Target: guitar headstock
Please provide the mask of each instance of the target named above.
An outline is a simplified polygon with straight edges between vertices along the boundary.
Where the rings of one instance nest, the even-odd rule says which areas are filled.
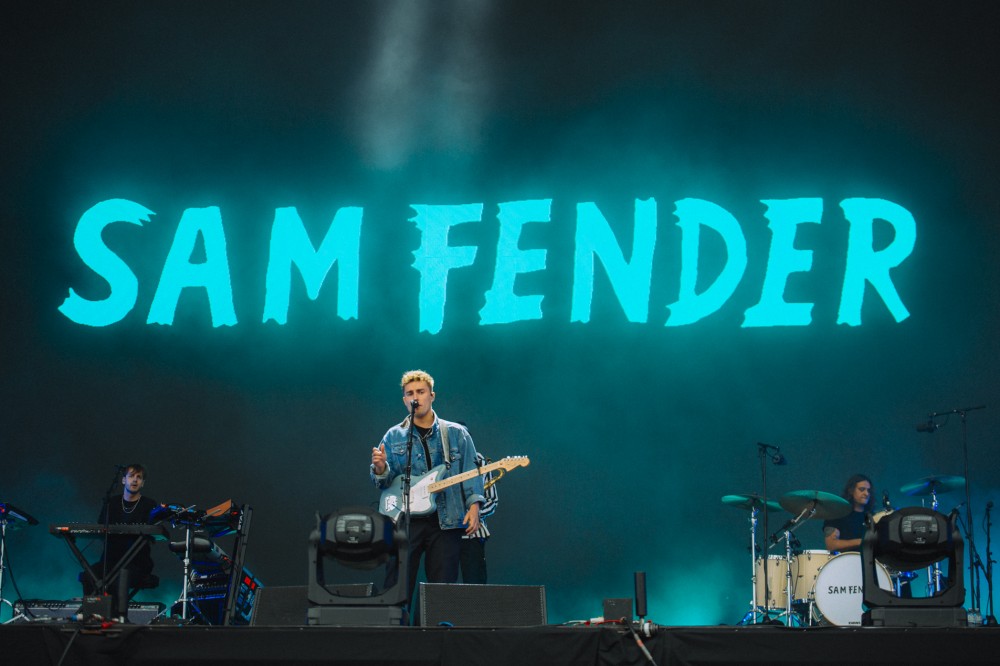
[[[509,456],[497,461],[496,464],[504,470],[511,470],[518,467],[527,467],[530,463],[530,459],[526,456]]]

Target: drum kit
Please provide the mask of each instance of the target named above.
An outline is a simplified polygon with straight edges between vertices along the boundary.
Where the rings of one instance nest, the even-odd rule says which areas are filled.
[[[789,626],[859,626],[863,615],[863,570],[860,553],[802,550],[793,532],[811,519],[834,520],[848,515],[852,510],[851,504],[840,496],[816,490],[800,490],[784,494],[777,500],[764,500],[757,494],[725,495],[722,504],[749,512],[752,593],[751,610],[739,624],[783,624]],[[938,495],[964,488],[965,477],[937,475],[923,478],[900,487],[901,493],[910,496],[930,496],[932,509],[938,510]],[[769,540],[763,557],[757,541],[757,522],[760,511],[775,512],[782,510],[794,515]],[[916,573],[896,571],[876,561],[876,577],[880,588],[900,595],[903,584],[916,577]],[[935,565],[928,569],[928,596],[941,589],[941,570]],[[887,501],[884,509],[871,516],[872,524],[876,523],[894,511]],[[780,555],[765,552],[782,544],[784,548]]]

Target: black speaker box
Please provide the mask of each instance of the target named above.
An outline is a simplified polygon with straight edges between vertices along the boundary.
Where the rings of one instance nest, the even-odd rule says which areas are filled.
[[[305,626],[307,622],[307,611],[309,606],[307,586],[277,586],[271,587],[265,586],[258,588],[251,621],[251,625],[266,626]]]
[[[862,625],[880,627],[968,627],[967,611],[963,608],[940,608],[928,607],[926,608],[873,608],[863,614],[862,619]]]
[[[513,627],[546,625],[545,586],[475,585],[461,584],[421,583],[419,587],[420,607],[420,622],[421,626]]]

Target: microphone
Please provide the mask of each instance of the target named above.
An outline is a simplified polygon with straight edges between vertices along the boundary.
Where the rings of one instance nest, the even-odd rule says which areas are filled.
[[[419,405],[419,401],[415,399],[413,400],[412,400],[410,404],[411,410],[415,410]]]
[[[940,426],[935,423],[931,420],[928,420],[926,423],[918,424],[915,429],[919,432],[934,433]]]
[[[646,576],[645,572],[634,572],[635,608],[636,616],[642,621],[647,612],[646,580]]]
[[[891,510],[891,505],[887,491],[883,491],[882,496],[884,510]]]
[[[784,456],[780,453],[780,449],[779,447],[761,442],[758,442],[757,445],[762,455],[767,451],[772,451],[771,462],[775,465],[784,465],[788,463]]]

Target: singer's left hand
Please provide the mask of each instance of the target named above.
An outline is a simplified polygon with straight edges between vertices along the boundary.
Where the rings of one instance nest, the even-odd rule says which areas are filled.
[[[478,530],[480,523],[479,515],[480,507],[479,503],[474,503],[470,508],[464,518],[463,523],[466,527],[465,532],[468,536]]]

